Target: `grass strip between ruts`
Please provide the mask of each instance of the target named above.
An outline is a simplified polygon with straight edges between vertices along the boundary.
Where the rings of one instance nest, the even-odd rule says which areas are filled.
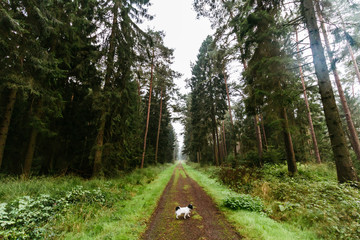
[[[65,235],[64,239],[119,239],[134,240],[139,239],[140,235],[146,230],[147,223],[156,207],[160,197],[171,177],[176,165],[173,164],[160,173],[155,180],[148,184],[136,187],[139,189],[134,189],[135,194],[131,199],[119,202],[120,203],[115,204],[111,211],[108,210],[97,218],[88,222],[82,231],[77,233],[72,232]]]
[[[205,174],[196,170],[187,164],[183,164],[183,166],[190,177],[194,179],[198,184],[204,188],[204,189],[215,202],[219,208],[224,214],[229,221],[236,229],[239,233],[247,239],[279,240],[296,240],[294,239],[308,240],[319,239],[314,233],[304,230],[300,230],[289,224],[276,222],[276,221],[259,213],[242,210],[234,211],[222,206],[223,200],[228,196],[237,196],[238,194]]]

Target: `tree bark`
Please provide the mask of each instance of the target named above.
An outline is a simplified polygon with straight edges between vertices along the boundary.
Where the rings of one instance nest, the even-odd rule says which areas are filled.
[[[263,152],[262,141],[260,128],[259,123],[258,116],[257,113],[254,117],[255,133],[256,133],[257,147],[258,150],[259,164],[261,168],[263,165]]]
[[[147,115],[146,129],[145,131],[144,142],[142,158],[141,165],[141,169],[143,168],[144,164],[144,160],[146,151],[146,147],[147,139],[148,130],[150,115],[151,104],[152,88],[153,79],[154,65],[154,48],[153,50],[152,58],[151,71],[150,85],[149,92],[148,108]]]
[[[338,180],[339,182],[358,181],[358,179],[346,145],[346,141],[339,114],[336,104],[327,68],[326,61],[317,23],[314,8],[313,0],[301,0],[303,13],[308,30],[310,40],[310,44],[313,56],[313,60],[315,68],[315,72],[318,79],[319,89],[325,115],[326,122],[328,129],[335,160]]]
[[[212,127],[212,131],[213,145],[213,149],[214,159],[216,166],[219,166],[218,156],[216,146],[216,125],[215,114],[214,105],[212,105],[211,111]]]
[[[160,101],[160,110],[159,117],[158,130],[157,134],[156,147],[155,159],[155,163],[157,163],[158,149],[159,140],[160,132],[161,125],[162,111],[162,100],[163,92],[163,88],[161,88]]]
[[[329,59],[331,63],[334,76],[339,95],[342,106],[344,111],[347,124],[350,136],[350,141],[358,160],[360,161],[360,144],[358,136],[358,134],[353,123],[353,122],[350,110],[348,106],[339,76],[336,68],[336,64],[334,60],[333,54],[330,47],[330,43],[328,37],[321,12],[319,1],[315,1],[317,2],[315,4],[318,15],[320,21],[321,27],[325,42],[326,48],[328,53]]]
[[[101,171],[102,161],[102,155],[103,149],[104,137],[106,118],[106,111],[104,110],[101,115],[100,121],[100,125],[98,131],[98,133],[96,139],[96,148],[94,157],[93,170],[92,177],[95,177],[99,175]]]
[[[226,90],[228,103],[229,111],[230,118],[233,131],[234,135],[235,133],[235,129],[233,121],[232,113],[231,109],[231,105],[229,93],[227,82],[227,78],[224,67],[223,69],[224,80],[225,82]],[[236,139],[235,137],[234,150],[234,156],[238,155],[237,154],[236,147]]]
[[[10,90],[9,95],[9,99],[6,106],[2,122],[0,128],[0,170],[2,164],[5,146],[6,142],[12,114],[15,102],[16,102],[16,98],[17,90],[16,88],[11,88],[13,89],[8,89]]]
[[[263,117],[261,113],[260,115],[260,121],[262,129],[263,136],[264,140],[264,145],[265,143],[266,150],[268,150],[268,146],[266,134],[264,124]]]
[[[25,158],[23,171],[22,176],[26,178],[28,178],[30,175],[31,168],[33,160],[36,144],[36,142],[38,134],[38,130],[34,127],[32,127],[32,128],[26,154]],[[40,99],[36,108],[34,116],[36,118],[40,118],[42,105],[42,101]]]
[[[29,177],[32,163],[35,150],[37,135],[38,135],[38,131],[37,130],[33,128],[31,133],[29,142],[25,159],[23,172],[23,176],[26,178],[28,178]]]
[[[216,138],[217,148],[217,156],[219,160],[220,165],[222,163],[221,154],[219,140],[218,128],[216,124],[215,129]]]
[[[281,108],[281,116],[283,120],[283,131],[285,147],[286,152],[287,156],[287,161],[288,171],[290,175],[295,175],[297,172],[297,167],[295,157],[294,149],[289,127],[287,114],[286,109],[287,108]]]
[[[319,151],[316,137],[314,129],[313,124],[311,113],[307,96],[305,83],[304,79],[303,70],[301,65],[300,63],[298,64],[299,68],[300,76],[302,84],[303,91],[305,103],[307,110],[307,114],[309,125],[310,132],[313,144],[313,147],[317,163],[321,163],[321,159]],[[298,59],[300,59],[300,51],[298,43],[298,34],[297,29],[295,29],[296,35],[297,51]]]
[[[224,152],[225,156],[227,156],[227,152],[226,139],[226,134],[225,129],[224,122],[223,120],[222,128],[223,132],[222,130],[223,134],[223,138]]]

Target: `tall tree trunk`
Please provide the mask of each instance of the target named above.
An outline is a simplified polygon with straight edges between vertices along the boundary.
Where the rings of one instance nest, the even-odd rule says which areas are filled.
[[[326,122],[328,129],[335,160],[338,180],[339,182],[358,181],[358,178],[351,160],[348,149],[346,145],[346,141],[339,114],[336,104],[331,84],[323,48],[316,20],[313,1],[311,0],[301,0],[303,13],[308,30],[315,69],[316,74],[318,79],[319,89],[325,115]]]
[[[255,132],[257,143],[257,147],[258,151],[259,163],[261,167],[263,164],[263,159],[262,161],[263,153],[262,140],[261,135],[261,131],[260,129],[258,116],[259,115],[255,114],[254,119],[255,128]],[[245,71],[248,67],[246,61],[242,58],[242,62],[244,69]],[[242,52],[241,50],[241,54],[243,54]]]
[[[331,62],[332,68],[340,99],[345,115],[346,120],[350,136],[350,141],[358,160],[360,161],[360,144],[358,136],[358,134],[353,123],[350,110],[348,106],[339,76],[336,68],[336,64],[334,60],[333,54],[330,47],[330,43],[328,37],[321,12],[319,1],[316,1],[315,6],[316,4],[316,11],[317,11],[321,26],[322,31],[324,38],[330,62]]]
[[[259,160],[259,164],[262,168],[263,164],[263,152],[262,141],[260,128],[259,123],[258,116],[257,113],[254,117],[254,121],[255,129],[257,144],[258,154]]]
[[[211,111],[212,127],[212,131],[213,145],[213,149],[214,159],[216,166],[219,166],[219,163],[216,144],[217,143],[216,138],[216,121],[215,117],[214,102],[212,105]]]
[[[17,90],[16,88],[13,88],[9,89],[9,96],[7,104],[5,110],[2,122],[0,128],[0,170],[2,164],[5,146],[7,137],[12,114],[14,106],[16,99]]]
[[[227,82],[227,78],[224,67],[223,70],[224,80],[225,82],[226,90],[228,103],[229,111],[230,118],[233,132],[235,135],[235,129],[233,121],[232,113],[231,109],[231,105],[229,93]],[[237,154],[236,147],[236,139],[235,137],[234,149],[233,147],[234,152],[234,156],[238,155]]]
[[[307,96],[305,83],[303,74],[303,70],[301,65],[300,63],[298,64],[299,68],[300,76],[302,84],[303,91],[305,103],[307,110],[307,114],[309,125],[310,133],[312,138],[313,146],[317,163],[321,163],[321,160],[319,151],[316,137],[314,129],[312,120],[311,113]],[[300,59],[300,51],[298,43],[298,34],[297,29],[295,29],[296,35],[297,51],[298,59]]]
[[[356,75],[359,82],[360,84],[360,73],[357,62],[352,49],[351,45],[350,45],[348,40],[346,37],[346,42],[347,48],[350,54],[353,64],[353,67],[354,65]],[[345,24],[341,15],[339,13],[340,17],[340,18],[342,22],[344,34],[345,34]]]
[[[22,176],[26,178],[28,178],[30,175],[31,168],[33,160],[36,145],[36,141],[38,134],[38,130],[34,127],[32,127],[32,128],[26,154],[25,158],[23,171]],[[36,118],[40,118],[42,105],[42,101],[40,99],[39,102],[37,104],[34,116]]]
[[[101,171],[102,161],[102,155],[103,149],[104,137],[106,118],[106,111],[104,110],[101,115],[100,121],[100,125],[98,131],[98,133],[96,139],[96,148],[94,157],[93,170],[92,176],[95,177],[99,175]]]
[[[217,157],[216,143],[216,139],[215,130],[213,127],[212,131],[213,145],[213,151],[214,159],[216,166],[219,166],[218,155]]]
[[[110,37],[109,50],[107,55],[106,66],[105,82],[104,87],[104,93],[110,88],[111,82],[111,78],[113,74],[114,68],[114,62],[116,46],[116,41],[118,25],[118,20],[119,2],[115,1],[113,8],[113,13],[112,28]],[[104,142],[104,138],[106,118],[108,114],[107,112],[109,102],[105,101],[105,105],[100,117],[100,122],[96,139],[96,144],[94,157],[93,170],[92,177],[96,177],[101,173],[102,159],[103,146]]]
[[[30,139],[28,145],[27,152],[25,158],[23,173],[22,175],[26,178],[28,178],[30,174],[31,168],[32,163],[36,145],[36,141],[38,133],[38,129],[37,131],[34,127],[31,132]]]
[[[159,140],[160,132],[161,125],[162,113],[162,104],[163,98],[162,100],[163,92],[163,88],[161,88],[160,101],[160,110],[159,117],[158,130],[157,134],[156,147],[155,159],[155,163],[157,163],[158,149]]]
[[[268,146],[266,134],[264,125],[263,116],[264,115],[260,114],[260,121],[263,135],[265,147],[266,147],[266,150],[268,150]]]
[[[226,139],[226,132],[225,131],[224,120],[222,126],[223,138],[224,152],[225,156],[227,156],[227,152]]]
[[[217,148],[217,156],[219,160],[220,165],[222,163],[221,154],[219,141],[218,128],[216,124],[215,129],[216,138]]]
[[[286,109],[287,108],[281,108],[281,116],[283,120],[283,134],[284,136],[285,148],[287,156],[287,161],[288,171],[290,175],[295,175],[297,172],[297,168],[296,163],[294,150],[293,146],[292,139],[289,127],[287,114]]]
[[[152,88],[153,79],[154,65],[154,48],[153,51],[152,57],[151,72],[150,85],[149,92],[148,109],[147,113],[146,130],[145,129],[144,144],[143,151],[141,165],[141,169],[142,169],[144,165],[144,161],[146,150],[146,146],[148,130],[150,115],[151,104]]]

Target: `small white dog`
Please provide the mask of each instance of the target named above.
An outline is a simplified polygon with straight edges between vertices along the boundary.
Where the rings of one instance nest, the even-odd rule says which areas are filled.
[[[190,217],[190,212],[193,208],[193,207],[190,203],[187,207],[183,207],[177,206],[175,210],[177,211],[175,211],[176,217],[177,220],[179,215],[180,216],[182,214],[184,214],[184,219],[186,219],[186,216]]]

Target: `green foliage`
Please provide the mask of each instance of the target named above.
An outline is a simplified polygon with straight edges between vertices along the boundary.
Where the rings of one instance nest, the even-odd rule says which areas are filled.
[[[142,194],[142,189],[150,184],[166,169],[170,171],[169,166],[159,166],[142,169],[137,169],[130,173],[123,172],[119,177],[111,179],[95,179],[87,181],[77,177],[48,178],[34,178],[27,181],[9,177],[1,179],[0,196],[0,235],[7,239],[41,239],[49,237],[54,238],[58,238],[68,232],[76,231],[73,226],[83,225],[87,226],[88,221],[96,221],[96,216],[101,216],[104,214],[114,214],[114,211],[120,211],[124,203],[133,199],[135,195]],[[161,191],[156,193],[161,194]]]
[[[193,131],[187,131],[185,138],[185,153],[191,156],[191,160],[195,160],[196,154],[201,154],[202,161],[211,161],[218,164],[218,158],[211,149],[216,142],[215,135],[220,121],[224,120],[227,109],[226,98],[226,88],[224,79],[226,78],[224,70],[225,68],[225,58],[221,53],[212,37],[208,36],[203,42],[199,50],[196,63],[192,67],[192,76],[189,82],[191,93],[186,103],[187,105],[184,114],[187,119],[185,129],[190,129]],[[212,135],[212,144],[208,137]],[[213,157],[208,159],[208,155]]]
[[[319,165],[311,164],[299,164],[298,169],[298,174],[293,177],[288,176],[287,165],[277,165],[265,164],[264,167],[251,177],[250,173],[255,171],[251,168],[223,168],[211,171],[212,176],[239,193],[247,193],[253,198],[260,198],[268,215],[274,219],[311,230],[317,233],[321,237],[327,239],[359,239],[360,213],[360,203],[358,200],[360,196],[360,191],[349,184],[338,184],[335,168],[333,164],[323,164]],[[230,208],[235,208],[240,201],[235,198],[230,198],[226,200]],[[247,201],[251,202],[251,198]]]
[[[235,197],[243,195],[230,190],[227,186],[221,184],[219,180],[215,175],[218,171],[216,167],[208,167],[202,168],[198,165],[191,164],[191,166],[186,164],[184,167],[188,174],[203,187],[219,206],[220,210],[224,212],[225,216],[233,223],[235,228],[241,233],[241,235],[249,239],[261,239],[266,240],[270,239],[279,240],[285,240],[302,239],[306,240],[315,239],[319,239],[312,231],[302,227],[301,225],[293,224],[292,225],[282,222],[273,220],[271,211],[268,207],[268,203],[263,199],[261,200],[266,208],[266,214],[244,210],[233,211],[224,206],[223,207],[224,196],[231,196]],[[252,194],[252,199],[257,197]]]
[[[249,195],[243,194],[237,197],[229,197],[225,199],[223,203],[225,207],[229,208],[233,210],[240,210],[238,209],[246,210],[254,212],[263,212],[264,210],[264,206],[260,198],[258,197],[253,197]]]
[[[100,189],[90,190],[84,190],[82,186],[78,186],[68,192],[65,192],[63,196],[59,198],[59,196],[56,198],[52,196],[43,194],[37,197],[33,198],[29,196],[25,196],[10,202],[0,204],[0,222],[1,228],[0,235],[7,239],[28,239],[43,238],[50,230],[44,227],[45,223],[54,218],[56,214],[60,214],[74,204],[95,204],[104,205],[106,202],[105,196]]]

